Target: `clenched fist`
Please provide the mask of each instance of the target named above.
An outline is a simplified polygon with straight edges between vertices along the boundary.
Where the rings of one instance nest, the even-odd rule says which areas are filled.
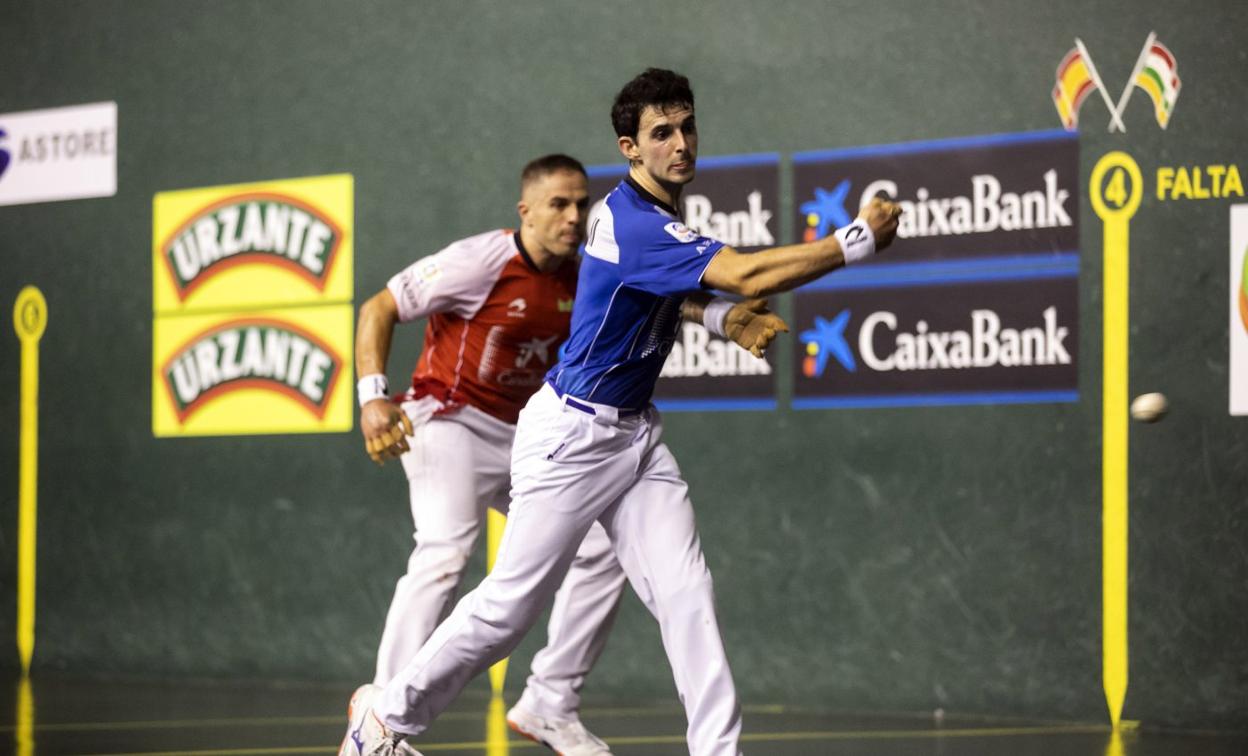
[[[366,442],[366,450],[370,457],[379,465],[384,464],[385,460],[398,458],[410,448],[406,439],[415,432],[408,416],[384,397],[367,402],[361,409],[361,430]]]
[[[895,237],[898,226],[898,221],[902,211],[899,204],[878,196],[872,198],[869,203],[862,208],[858,217],[866,222],[873,232],[875,239],[875,249],[877,253],[889,245]]]

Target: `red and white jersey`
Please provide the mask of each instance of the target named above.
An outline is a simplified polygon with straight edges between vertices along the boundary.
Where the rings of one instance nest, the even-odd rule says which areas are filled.
[[[569,260],[551,273],[539,272],[520,243],[518,232],[497,230],[458,240],[439,252],[419,260],[392,278],[387,285],[397,304],[400,322],[428,318],[423,350],[414,370],[411,397],[431,395],[444,402],[446,412],[467,403],[505,422],[515,424],[520,410],[541,384],[548,369],[558,361],[558,348],[568,336],[577,277],[577,265]]]

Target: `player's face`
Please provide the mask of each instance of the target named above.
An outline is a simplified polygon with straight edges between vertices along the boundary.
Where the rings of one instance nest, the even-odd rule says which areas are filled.
[[[685,106],[670,106],[664,109],[654,106],[647,106],[641,114],[635,145],[637,156],[636,160],[660,184],[672,186],[682,186],[694,179],[698,140],[694,110]]]
[[[523,192],[520,210],[523,223],[538,242],[546,251],[558,257],[570,257],[575,255],[586,234],[586,222],[589,206],[587,177],[576,171],[556,171],[531,182]]]

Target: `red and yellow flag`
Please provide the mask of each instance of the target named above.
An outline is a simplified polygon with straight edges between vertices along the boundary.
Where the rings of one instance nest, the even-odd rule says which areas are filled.
[[[1098,88],[1082,53],[1077,46],[1069,51],[1059,64],[1056,71],[1056,81],[1052,96],[1065,129],[1072,131],[1077,128],[1079,110],[1086,97]]]

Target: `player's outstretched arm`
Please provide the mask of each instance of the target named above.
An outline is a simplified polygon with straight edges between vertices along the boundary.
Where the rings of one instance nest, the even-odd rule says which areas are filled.
[[[841,229],[835,234],[811,243],[779,247],[745,255],[730,247],[721,248],[707,267],[702,279],[704,286],[753,298],[768,296],[798,287],[846,264],[869,256],[887,247],[895,236],[901,209],[896,203],[874,197],[862,210],[855,222]]]
[[[403,412],[386,398],[385,371],[394,327],[399,321],[397,306],[390,290],[384,289],[361,306],[357,323],[356,346],[356,372],[360,379],[359,391],[361,402],[360,426],[369,456],[380,465],[387,459],[396,458],[409,449],[406,437],[414,433],[410,421]]]

